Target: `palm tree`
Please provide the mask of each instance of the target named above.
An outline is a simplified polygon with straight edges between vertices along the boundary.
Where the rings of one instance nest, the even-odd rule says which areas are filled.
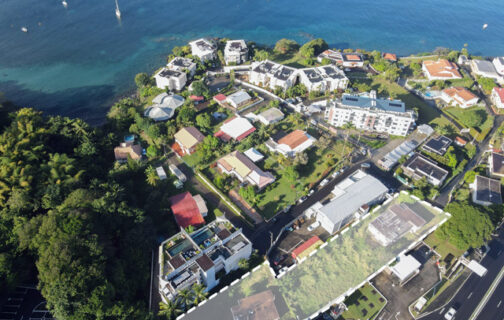
[[[177,300],[173,300],[175,301],[168,301],[167,303],[161,302],[159,304],[159,310],[158,315],[161,316],[165,317],[167,319],[173,319],[182,313],[183,311],[180,307],[179,301]]]
[[[206,300],[208,294],[206,291],[205,293],[206,287],[200,284],[197,283],[192,286],[193,299],[194,297],[193,303],[194,305],[198,305],[201,301]]]
[[[178,295],[181,305],[187,309],[192,305],[193,301],[193,293],[188,289],[184,289],[179,291]]]
[[[159,178],[155,170],[152,166],[148,166],[145,171],[146,175],[146,180],[148,184],[152,186],[156,186],[159,179]]]
[[[238,264],[239,268],[243,270],[247,270],[249,268],[249,264],[247,259],[242,258],[242,259],[239,260]]]

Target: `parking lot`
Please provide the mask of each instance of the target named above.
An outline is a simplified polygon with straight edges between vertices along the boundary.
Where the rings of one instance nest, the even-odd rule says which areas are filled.
[[[386,269],[371,280],[372,284],[385,296],[388,302],[384,309],[377,318],[379,320],[389,320],[393,319],[402,320],[409,320],[413,319],[408,310],[409,305],[426,292],[440,280],[438,268],[435,261],[432,257],[434,255],[427,246],[421,245],[409,253],[422,264],[419,275],[417,275],[403,286],[399,286],[399,280]]]
[[[283,267],[287,267],[293,264],[295,262],[291,257],[291,252],[297,247],[312,237],[317,236],[324,242],[330,237],[329,233],[323,228],[319,226],[310,232],[308,229],[311,225],[316,222],[314,218],[310,219],[304,218],[298,218],[292,226],[286,228],[277,244],[270,254],[270,264],[277,270]]]
[[[39,291],[32,287],[19,286],[7,295],[2,297],[0,301],[0,320],[54,320],[54,319],[50,312],[46,310],[45,302]]]

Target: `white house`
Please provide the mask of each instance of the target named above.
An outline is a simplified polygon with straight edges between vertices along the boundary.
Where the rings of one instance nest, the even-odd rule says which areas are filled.
[[[244,40],[230,40],[226,42],[224,53],[224,57],[226,64],[234,63],[235,64],[239,64],[243,63],[248,60],[248,48]]]
[[[177,70],[171,70],[167,68],[164,68],[155,74],[155,78],[157,87],[161,89],[166,89],[179,91],[183,89],[187,81],[187,77],[185,72],[175,71]]]
[[[309,92],[314,91],[320,91],[324,92],[329,91],[333,91],[339,89],[343,90],[346,89],[349,81],[344,72],[335,66],[331,65],[318,67],[310,68],[306,68],[298,70],[299,78],[301,83],[305,85]]]
[[[501,77],[497,72],[492,62],[485,60],[471,60],[470,66],[473,73],[480,76],[494,79],[499,80],[502,78]]]
[[[387,187],[374,177],[360,170],[358,170],[335,186],[334,190],[332,191],[333,197],[330,202],[324,205],[318,202],[309,209],[309,215],[314,215],[316,219],[329,234],[333,234],[349,223],[360,214],[366,213],[371,205],[383,200],[388,191]]]
[[[239,268],[239,260],[249,258],[252,252],[252,243],[246,238],[241,229],[234,228],[227,220],[214,222],[196,231],[189,233],[184,230],[161,243],[158,250],[159,258],[159,291],[163,301],[167,302],[175,299],[180,291],[184,289],[190,290],[194,284],[201,284],[205,286],[205,291],[209,291],[219,284],[218,273],[222,271],[226,274]]]
[[[249,183],[254,186],[255,186],[260,190],[264,188],[275,181],[275,177],[269,172],[265,172],[255,165],[253,161],[239,151],[235,151],[221,158],[217,162],[217,167],[222,173],[236,177],[240,181]]]
[[[300,130],[295,130],[290,133],[277,140],[270,138],[266,143],[266,145],[270,151],[280,153],[287,157],[294,157],[296,154],[304,151],[311,147],[316,141],[316,139],[304,131]]]
[[[495,69],[499,75],[504,76],[504,57],[495,57],[492,62]]]
[[[218,132],[213,135],[217,137],[226,142],[232,139],[237,141],[241,141],[257,129],[245,118],[237,116],[233,116],[225,121]]]
[[[445,59],[440,59],[436,61],[428,60],[424,61],[422,65],[422,69],[426,77],[430,80],[443,80],[458,79],[462,79],[462,76],[458,70],[458,66],[456,64]]]
[[[344,94],[340,100],[331,101],[326,108],[325,117],[330,124],[336,127],[342,127],[346,124],[350,123],[360,130],[364,130],[376,132],[383,132],[393,135],[406,136],[415,122],[415,115],[413,111],[407,111],[405,105],[402,101],[377,98],[375,91],[371,91],[369,95],[356,95]]]
[[[297,76],[296,69],[279,64],[268,60],[253,63],[249,76],[249,82],[256,85],[265,87],[274,90],[278,87],[285,91],[286,90],[295,84]]]
[[[196,62],[195,64],[192,59],[180,57],[176,57],[170,61],[167,65],[168,69],[181,72],[188,73],[190,77],[194,76],[197,68]]]
[[[477,104],[479,100],[478,96],[477,96],[467,89],[463,87],[452,87],[442,90],[441,99],[450,105],[458,106],[462,108],[467,108],[473,106]]]
[[[488,206],[493,204],[502,205],[501,186],[500,180],[491,179],[480,175],[476,175],[474,182],[470,184],[470,188],[472,192],[472,199],[474,203],[479,204],[484,206]]]
[[[265,125],[269,125],[281,121],[284,117],[284,115],[282,111],[277,108],[273,107],[272,107],[260,113],[257,117],[258,120]]]
[[[244,90],[242,89],[228,96],[227,95],[226,101],[227,103],[236,109],[237,109],[249,103],[252,99],[250,95]]]
[[[144,116],[148,117],[156,121],[164,121],[172,118],[174,114],[176,109],[181,106],[184,102],[184,98],[178,95],[170,95],[166,93],[162,93],[155,97],[152,101],[153,104],[145,109]]]
[[[216,58],[216,54],[217,48],[216,44],[211,40],[206,38],[202,38],[191,42],[189,42],[189,44],[191,48],[192,55],[195,56],[199,57],[202,62],[213,60]]]
[[[504,88],[496,87],[495,87],[492,89],[491,100],[497,108],[504,108]]]

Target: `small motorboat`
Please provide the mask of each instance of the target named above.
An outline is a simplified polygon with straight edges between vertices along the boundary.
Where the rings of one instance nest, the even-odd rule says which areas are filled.
[[[482,30],[485,30],[488,26],[488,24],[484,24],[482,28]]]
[[[68,4],[66,0],[63,0],[62,3],[62,4],[66,9],[68,6]]]
[[[25,27],[22,27],[21,30],[22,32],[27,33],[28,31],[29,30]]]

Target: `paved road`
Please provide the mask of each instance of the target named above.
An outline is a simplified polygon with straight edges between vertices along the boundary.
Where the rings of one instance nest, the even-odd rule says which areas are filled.
[[[448,305],[436,312],[421,318],[423,320],[443,320],[445,314],[450,307],[454,307],[457,310],[455,318],[458,320],[468,320],[472,314],[498,274],[504,264],[504,232],[502,229],[498,237],[489,242],[490,250],[486,257],[482,260],[481,264],[489,270],[483,278],[473,273],[468,279],[464,285]],[[500,300],[504,300],[504,293],[500,284],[501,291],[496,290],[484,310],[477,319],[480,320],[500,320],[504,315],[502,304],[498,310],[495,306],[490,305],[490,301]],[[490,315],[485,313],[487,309],[489,313],[501,315],[495,318]]]
[[[488,301],[486,305],[482,310],[478,317],[475,319],[480,320],[485,320],[489,319],[496,320],[504,320],[504,281],[501,281],[499,285],[494,292],[494,293]]]

